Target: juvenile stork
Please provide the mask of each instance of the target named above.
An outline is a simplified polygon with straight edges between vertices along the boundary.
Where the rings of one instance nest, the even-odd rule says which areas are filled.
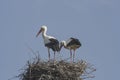
[[[80,46],[81,48],[81,44],[79,40],[75,38],[71,38],[73,37],[70,38],[66,41],[62,41],[60,44],[60,50],[64,45],[64,49],[65,48],[70,50],[70,55],[71,61],[72,63],[72,49],[74,51],[73,56],[73,63],[74,61],[76,48],[77,50]]]
[[[42,36],[44,40],[44,44],[46,48],[47,46],[48,50],[48,55],[50,61],[50,50],[51,48],[54,52],[54,61],[55,59],[55,53],[60,51],[59,45],[59,41],[55,38],[51,36],[49,36],[46,34],[47,30],[47,26],[42,26],[38,33],[37,33],[36,37],[38,37],[38,36],[42,31]]]

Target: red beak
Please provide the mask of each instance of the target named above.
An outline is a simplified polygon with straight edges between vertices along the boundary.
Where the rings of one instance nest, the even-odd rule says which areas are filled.
[[[36,36],[37,38],[38,36],[42,31],[42,29],[40,29]]]

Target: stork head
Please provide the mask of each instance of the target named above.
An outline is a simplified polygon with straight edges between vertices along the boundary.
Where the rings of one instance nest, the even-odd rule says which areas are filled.
[[[66,42],[65,41],[61,41],[60,44],[60,51],[62,47],[66,45]]]
[[[41,32],[47,31],[47,26],[43,25],[40,29],[36,36],[37,38],[38,36]]]

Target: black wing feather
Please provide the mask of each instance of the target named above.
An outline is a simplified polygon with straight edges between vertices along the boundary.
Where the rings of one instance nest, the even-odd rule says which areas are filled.
[[[52,39],[49,39],[50,41],[51,42],[44,45],[50,48],[54,51],[59,51],[60,50],[59,45],[59,41],[56,39],[50,38]]]
[[[73,37],[69,38],[72,40],[66,45],[69,46],[73,45],[77,45],[81,46],[81,44],[79,40],[75,38],[71,38]]]

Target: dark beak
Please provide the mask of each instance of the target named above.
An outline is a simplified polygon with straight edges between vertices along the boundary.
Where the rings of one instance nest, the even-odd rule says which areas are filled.
[[[40,29],[36,36],[37,38],[38,36],[42,31],[42,29]]]
[[[64,45],[60,44],[60,51],[61,49],[63,46]]]

